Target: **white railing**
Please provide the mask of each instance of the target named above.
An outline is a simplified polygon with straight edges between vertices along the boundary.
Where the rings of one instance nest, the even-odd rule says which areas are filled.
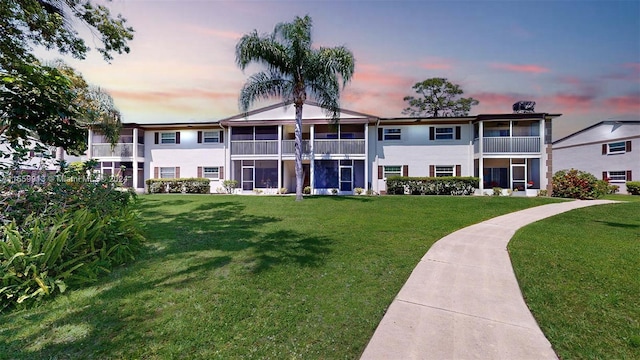
[[[231,141],[231,155],[269,155],[278,154],[278,140],[262,140],[252,141]]]
[[[118,157],[122,158],[129,157],[133,157],[134,151],[134,144],[128,143],[118,143],[112,149],[112,145],[107,143],[99,143],[95,144],[92,144],[92,157]],[[137,149],[137,157],[144,157],[144,144],[138,144]]]
[[[282,153],[285,155],[294,155],[295,153],[295,140],[283,140],[282,143]],[[311,148],[310,141],[308,140],[302,140],[302,154],[306,154],[307,155],[311,153]]]
[[[540,137],[535,137],[487,137],[483,138],[483,153],[540,153]],[[474,151],[479,152],[478,141],[476,141],[474,145]]]
[[[357,140],[314,140],[314,148],[313,150],[315,154],[365,154],[365,139],[359,139]]]

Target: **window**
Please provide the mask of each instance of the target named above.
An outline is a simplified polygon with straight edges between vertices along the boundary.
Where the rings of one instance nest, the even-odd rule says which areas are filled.
[[[391,176],[402,176],[402,166],[384,166],[383,169],[384,170],[383,174],[383,178],[387,178]]]
[[[161,167],[160,170],[160,178],[176,178],[176,174],[175,167]]]
[[[608,154],[625,153],[626,151],[626,144],[623,140],[622,142],[609,143],[608,146]]]
[[[219,167],[203,167],[203,172],[202,176],[205,178],[214,179],[219,179],[219,175],[220,171],[219,172]]]
[[[607,176],[610,182],[626,182],[627,180],[627,172],[625,171],[608,171]]]
[[[161,139],[160,143],[163,144],[176,144],[176,133],[174,132],[168,132],[164,133],[161,133]]]
[[[435,140],[453,140],[454,138],[454,131],[453,127],[438,127],[436,128],[435,129]]]
[[[448,166],[436,165],[435,168],[435,177],[447,177],[454,176],[454,166]]]
[[[399,128],[387,128],[383,129],[383,140],[387,141],[392,140],[401,140],[401,129]]]
[[[220,141],[220,132],[218,131],[204,131],[203,134],[203,142],[206,143],[219,143]]]

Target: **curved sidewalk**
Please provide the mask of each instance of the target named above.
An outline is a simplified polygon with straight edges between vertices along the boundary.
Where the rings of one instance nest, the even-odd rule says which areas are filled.
[[[588,200],[557,203],[540,206],[497,217],[455,232],[437,241],[421,260],[388,309],[360,359],[558,359],[524,301],[515,276],[507,250],[507,244],[519,228],[533,222],[573,209],[614,202],[605,200]]]

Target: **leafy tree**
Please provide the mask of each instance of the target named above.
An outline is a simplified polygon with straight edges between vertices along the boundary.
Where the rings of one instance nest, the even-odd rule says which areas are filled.
[[[422,97],[407,96],[402,99],[410,105],[401,112],[411,116],[453,117],[454,116],[467,116],[472,106],[480,104],[478,100],[471,98],[462,98],[463,91],[459,85],[451,83],[445,78],[432,78],[416,83],[412,88]]]
[[[89,0],[1,0],[0,5],[0,134],[15,142],[30,132],[47,144],[80,151],[86,146],[86,125],[96,120],[103,120],[100,125],[106,127],[109,122],[116,123],[111,117],[107,122],[103,115],[110,111],[95,112],[96,107],[105,109],[109,102],[102,91],[97,91],[84,83],[79,83],[68,67],[42,65],[32,53],[34,47],[39,46],[83,59],[90,49],[72,26],[75,20],[88,27],[101,45],[96,49],[108,62],[114,53],[130,52],[127,42],[133,38],[133,28],[125,26],[126,20],[120,16],[112,17],[108,8],[102,5],[95,5]],[[84,108],[92,97],[93,109]]]
[[[303,18],[297,17],[291,22],[276,25],[272,34],[259,36],[256,30],[243,36],[236,45],[236,62],[243,71],[250,63],[256,62],[265,65],[267,70],[252,75],[242,89],[239,100],[242,111],[246,111],[255,100],[277,97],[294,104],[296,112],[295,141],[296,201],[302,200],[303,182],[302,153],[302,118],[303,106],[308,96],[315,99],[336,124],[339,120],[339,111],[340,81],[343,88],[353,75],[355,61],[352,52],[343,46],[329,48],[323,47],[313,49],[311,37],[312,20],[308,15]]]

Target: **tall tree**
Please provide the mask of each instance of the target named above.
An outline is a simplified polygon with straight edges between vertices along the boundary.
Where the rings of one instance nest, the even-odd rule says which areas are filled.
[[[81,95],[90,87],[75,84],[72,76],[64,69],[41,64],[33,54],[33,46],[41,46],[82,60],[90,49],[72,26],[76,19],[91,31],[94,41],[100,44],[97,49],[108,62],[114,53],[130,52],[127,42],[133,38],[133,28],[125,26],[126,20],[120,16],[113,17],[107,7],[93,4],[91,0],[1,0],[0,5],[0,134],[11,139],[23,138],[28,130],[48,144],[81,151],[86,141],[86,129],[80,122],[90,120],[92,112],[81,107],[86,104]]]
[[[339,122],[339,103],[340,91],[353,76],[355,60],[351,51],[342,46],[313,48],[311,37],[312,20],[308,15],[302,18],[297,16],[291,23],[280,23],[276,25],[272,34],[259,35],[256,30],[243,36],[236,45],[236,63],[243,70],[252,62],[264,65],[267,69],[251,76],[241,90],[239,101],[242,111],[246,111],[256,100],[277,97],[294,104],[296,113],[295,142],[296,201],[302,200],[303,177],[302,156],[302,120],[303,106],[309,96],[317,101],[334,123]]]
[[[422,97],[407,96],[402,99],[410,105],[401,112],[411,116],[451,117],[456,116],[467,116],[472,106],[478,105],[479,101],[470,97],[466,98],[461,97],[463,91],[459,85],[451,83],[445,78],[432,78],[416,83],[412,88]]]

